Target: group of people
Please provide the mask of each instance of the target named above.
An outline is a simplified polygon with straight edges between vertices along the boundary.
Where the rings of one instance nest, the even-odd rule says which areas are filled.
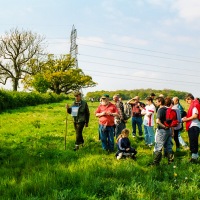
[[[184,146],[185,149],[189,149],[180,134],[183,127],[183,123],[186,123],[186,129],[188,132],[191,155],[191,162],[196,163],[198,162],[198,140],[200,129],[200,123],[199,119],[200,111],[199,107],[200,107],[199,101],[197,101],[191,93],[186,96],[186,101],[190,106],[188,112],[186,113],[180,103],[178,97],[171,98],[167,97],[165,98],[161,95],[155,99],[156,95],[153,93],[147,98],[145,103],[141,102],[138,96],[134,97],[126,102],[131,105],[132,113],[131,119],[132,131],[132,136],[136,137],[137,128],[139,137],[143,137],[146,145],[150,147],[154,146],[154,158],[150,165],[159,165],[162,158],[162,151],[164,148],[164,154],[168,159],[169,164],[173,162],[174,156],[172,149],[172,139],[173,137],[176,145],[176,151],[180,151],[180,144]],[[100,99],[100,104],[96,110],[95,114],[99,119],[99,124],[98,128],[103,150],[114,152],[115,146],[115,136],[118,150],[116,154],[117,159],[128,156],[134,159],[137,153],[136,149],[132,147],[129,138],[129,131],[126,127],[127,119],[124,109],[124,106],[119,95],[113,95],[113,103],[112,103],[108,94],[104,94]],[[82,133],[84,126],[88,127],[89,118],[90,114],[88,106],[86,102],[82,100],[80,92],[74,92],[75,100],[74,104],[70,107],[67,104],[67,112],[71,114],[74,118],[74,127],[76,131],[76,141],[74,150],[78,150],[80,145],[84,144]],[[176,127],[167,127],[164,123],[166,119],[166,112],[167,108],[171,108],[175,110],[177,114],[178,124]],[[156,130],[154,127],[154,121],[156,121]],[[144,127],[144,137],[143,135],[142,123]],[[156,115],[156,120],[154,120],[154,115]]]

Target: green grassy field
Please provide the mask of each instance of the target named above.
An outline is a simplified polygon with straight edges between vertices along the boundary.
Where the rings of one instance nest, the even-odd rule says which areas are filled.
[[[120,200],[154,200],[195,200],[200,199],[200,174],[199,165],[187,163],[190,156],[189,152],[182,149],[180,153],[175,153],[175,160],[173,164],[168,165],[167,160],[163,158],[159,167],[147,167],[147,163],[152,160],[152,153],[153,149],[147,148],[144,144],[143,139],[130,137],[132,145],[138,150],[137,160],[128,159],[116,160],[114,152],[109,154],[102,150],[98,135],[98,120],[95,116],[94,113],[99,103],[88,103],[90,108],[91,116],[89,127],[84,129],[85,146],[77,151],[73,151],[75,136],[72,117],[68,116],[68,124],[66,142],[66,151],[65,148],[64,137],[66,129],[66,117],[65,106],[66,102],[57,103],[32,107],[27,107],[8,111],[0,114],[0,200],[34,200],[38,199],[45,200],[93,200],[97,199]],[[183,132],[182,136],[188,142],[187,134]],[[130,119],[126,126],[131,130]]]

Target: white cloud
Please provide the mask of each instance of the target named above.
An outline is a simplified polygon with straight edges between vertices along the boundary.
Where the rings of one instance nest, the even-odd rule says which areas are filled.
[[[178,14],[180,18],[182,18],[187,21],[189,22],[192,21],[199,20],[200,18],[200,1],[198,0],[177,0],[173,2],[172,7],[173,9],[178,10]]]

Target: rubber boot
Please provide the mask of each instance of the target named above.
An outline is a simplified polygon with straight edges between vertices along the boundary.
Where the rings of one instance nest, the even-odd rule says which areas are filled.
[[[159,165],[162,158],[162,153],[160,151],[156,151],[154,154],[154,158],[153,162],[148,164],[148,165],[153,166],[158,166]]]

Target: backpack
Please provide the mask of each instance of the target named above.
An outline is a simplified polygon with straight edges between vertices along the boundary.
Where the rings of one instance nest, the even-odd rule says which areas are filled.
[[[177,115],[176,110],[175,110],[171,108],[167,108],[166,111],[166,120],[164,121],[164,125],[167,127],[176,127],[179,123],[178,118],[177,120]]]
[[[198,119],[200,122],[200,103],[198,99],[194,99],[196,100],[193,100],[193,105],[197,108],[198,112]]]
[[[132,108],[130,104],[126,103],[124,105],[124,120],[128,120],[132,115]]]

